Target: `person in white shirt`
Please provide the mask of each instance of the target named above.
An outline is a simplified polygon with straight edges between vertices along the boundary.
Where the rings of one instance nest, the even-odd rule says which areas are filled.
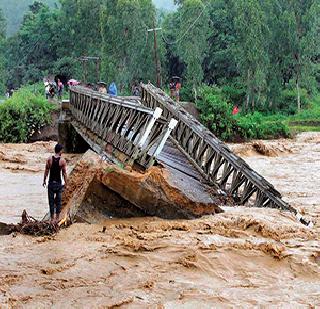
[[[44,84],[45,88],[45,96],[47,100],[49,99],[50,95],[49,91],[50,89],[50,85],[48,81],[47,80]]]

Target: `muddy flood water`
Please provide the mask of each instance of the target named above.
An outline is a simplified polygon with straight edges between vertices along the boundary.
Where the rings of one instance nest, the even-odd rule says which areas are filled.
[[[14,235],[0,237],[0,308],[187,308],[243,308],[247,307],[306,308],[318,308],[320,304],[320,133],[304,133],[291,140],[263,141],[229,146],[266,178],[283,194],[285,200],[314,222],[312,230],[297,222],[293,215],[279,210],[238,207],[224,207],[225,213],[190,221],[184,220],[171,221],[154,218],[110,219],[102,225],[75,224],[53,237],[33,237]],[[0,144],[0,222],[18,222],[23,209],[27,209],[30,216],[40,219],[47,213],[47,194],[42,184],[44,162],[55,143],[40,143],[26,145]],[[80,156],[67,155],[70,170]],[[101,233],[103,225],[107,226],[106,233]]]

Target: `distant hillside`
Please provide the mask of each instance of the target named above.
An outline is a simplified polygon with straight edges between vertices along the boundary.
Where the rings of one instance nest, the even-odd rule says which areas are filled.
[[[28,6],[32,4],[35,0],[0,0],[0,7],[3,11],[7,20],[7,35],[10,36],[12,35],[18,30],[21,23],[23,19],[24,13],[28,10]],[[54,0],[37,0],[39,1],[47,4],[51,6],[52,6],[58,1]]]
[[[7,20],[7,35],[10,36],[17,32],[22,21],[24,15],[28,8],[28,6],[32,4],[35,0],[0,0],[0,7],[3,11]],[[169,11],[174,10],[175,6],[174,5],[173,0],[153,0],[153,1],[157,8],[164,9]],[[37,0],[52,6],[59,1],[58,0]]]

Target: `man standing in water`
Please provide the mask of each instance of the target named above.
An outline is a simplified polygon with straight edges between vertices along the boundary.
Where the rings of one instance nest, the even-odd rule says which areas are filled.
[[[48,195],[50,210],[51,221],[59,221],[59,217],[61,210],[61,197],[63,188],[62,184],[61,171],[64,178],[65,186],[67,185],[67,167],[66,160],[61,157],[63,148],[59,143],[55,147],[55,155],[48,158],[46,162],[45,172],[44,175],[43,186],[46,187],[46,180],[49,174]],[[54,216],[56,213],[56,217]]]

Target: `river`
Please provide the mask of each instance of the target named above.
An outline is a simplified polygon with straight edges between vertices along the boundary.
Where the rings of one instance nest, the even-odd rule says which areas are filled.
[[[250,307],[254,306],[273,307],[315,308],[320,306],[320,176],[320,133],[304,133],[291,140],[264,141],[229,145],[233,150],[244,158],[256,170],[268,179],[283,195],[286,200],[314,222],[314,228],[310,229],[297,222],[293,215],[273,209],[260,209],[241,207],[224,207],[225,213],[191,221],[183,220],[168,221],[155,218],[115,219],[105,222],[106,232],[102,233],[102,225],[75,224],[53,237],[36,238],[18,235],[0,237],[0,306],[16,308],[117,308],[175,308]],[[44,163],[54,144],[41,142],[26,145],[2,144],[0,148],[0,221],[17,222],[24,208],[35,218],[42,218],[47,211],[47,192],[41,187]],[[70,169],[80,156],[68,155]]]

